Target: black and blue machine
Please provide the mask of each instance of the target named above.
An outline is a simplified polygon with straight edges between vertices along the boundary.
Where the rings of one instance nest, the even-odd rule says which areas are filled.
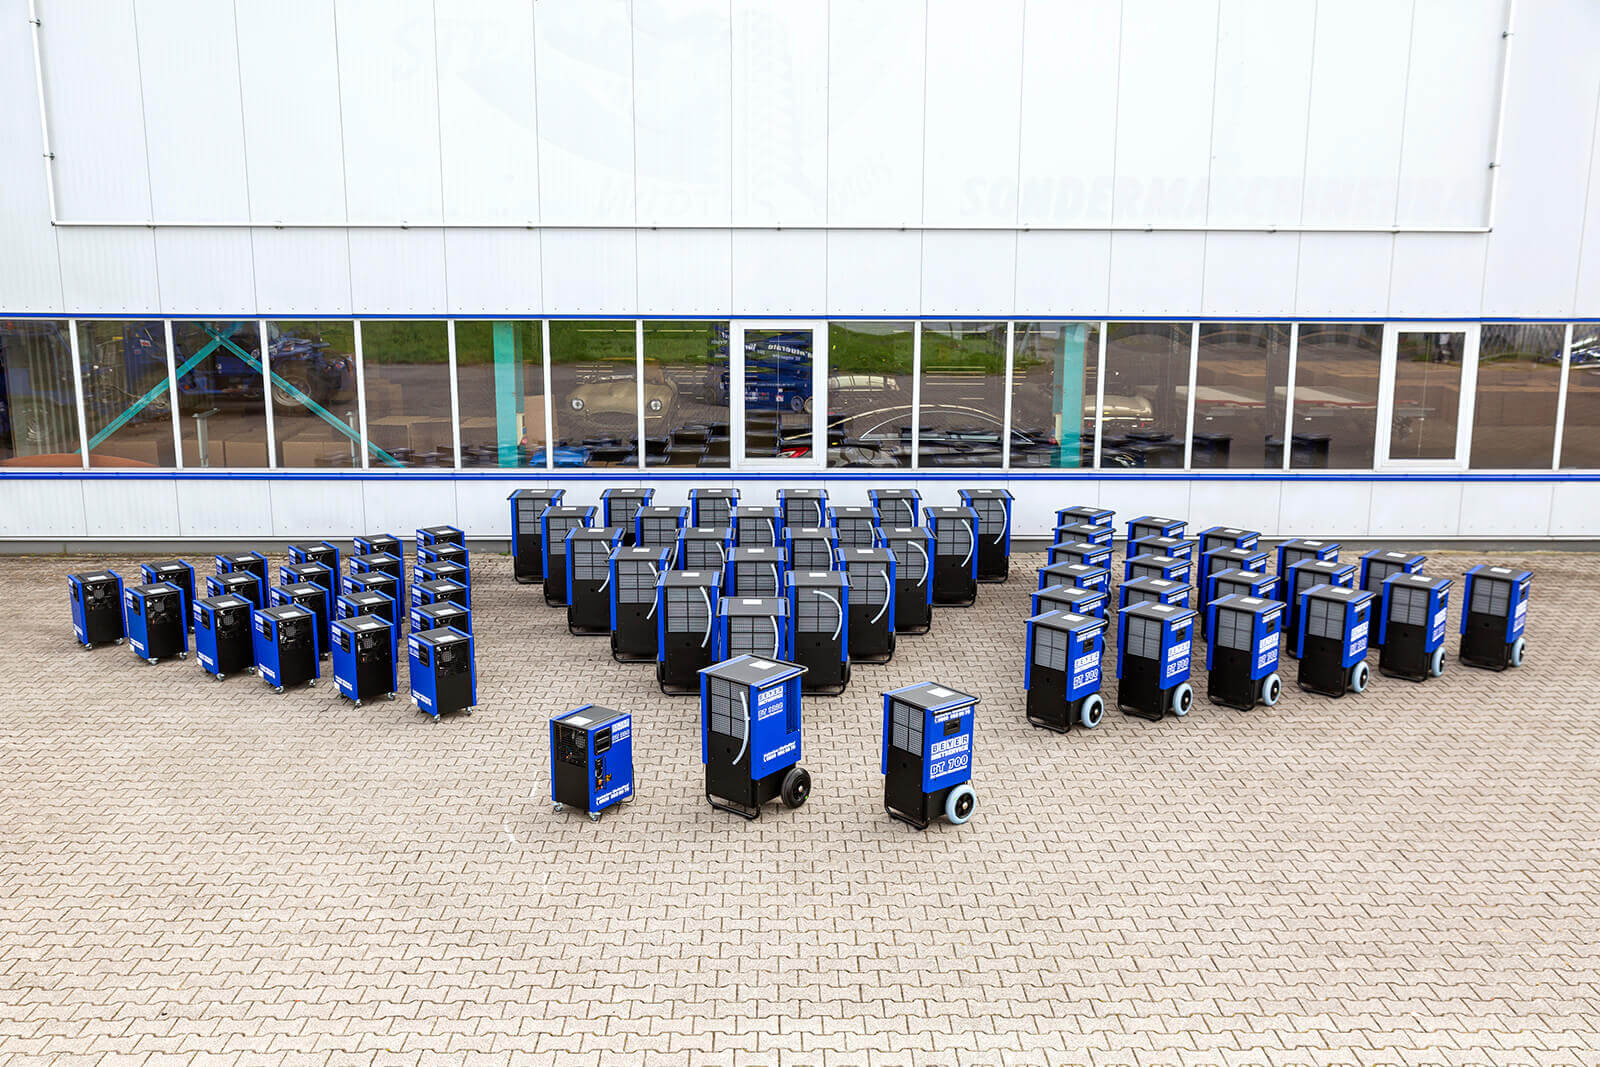
[[[1039,589],[1054,585],[1063,585],[1109,593],[1111,573],[1107,568],[1074,563],[1058,563],[1047,565],[1039,569]]]
[[[674,565],[679,535],[688,525],[689,509],[681,506],[647,505],[638,509],[635,515],[634,542],[637,546],[668,549],[669,554],[669,566]]]
[[[1340,543],[1316,539],[1295,538],[1284,541],[1277,546],[1277,574],[1280,580],[1285,582],[1286,590],[1289,569],[1295,564],[1304,561],[1338,561]],[[1286,598],[1293,608],[1293,601]]]
[[[256,575],[264,587],[269,580],[267,560],[262,553],[254,551],[247,551],[239,553],[217,554],[214,558],[216,575],[220,575],[244,571]]]
[[[413,607],[431,605],[447,601],[455,603],[470,611],[467,587],[456,581],[448,579],[434,579],[415,582],[411,588],[410,603]]]
[[[229,675],[241,671],[256,672],[252,631],[253,604],[241,597],[224,595],[216,597],[204,597],[195,601],[192,611],[196,654],[199,665],[215,680],[220,681]]]
[[[1145,537],[1163,537],[1182,538],[1186,529],[1186,521],[1151,515],[1145,515],[1127,521],[1125,543],[1130,545]]]
[[[912,528],[918,525],[921,514],[921,500],[919,492],[914,489],[868,489],[869,503],[877,514],[879,528],[895,527]]]
[[[1059,526],[1067,524],[1079,523],[1100,526],[1114,526],[1114,510],[1084,505],[1075,505],[1057,509],[1055,524]]]
[[[1049,611],[1061,611],[1071,614],[1089,615],[1103,620],[1107,618],[1108,595],[1104,590],[1083,588],[1062,584],[1054,584],[1033,592],[1031,608],[1033,616]]]
[[[1526,643],[1524,633],[1531,586],[1531,572],[1493,565],[1479,564],[1466,571],[1462,596],[1461,636],[1458,657],[1463,664],[1493,670],[1522,666]]]
[[[631,798],[635,789],[631,731],[632,715],[589,703],[550,719],[552,803],[556,814],[570,807],[586,812],[591,821],[598,821],[602,812]]]
[[[565,607],[568,603],[567,537],[572,530],[592,527],[597,509],[593,505],[578,506],[550,505],[541,515],[541,537],[544,554],[544,595],[547,605]]]
[[[1137,603],[1148,602],[1190,607],[1190,587],[1187,583],[1158,578],[1138,578],[1122,583],[1118,588],[1118,611]]]
[[[419,560],[414,569],[413,581],[451,581],[462,585],[466,592],[466,606],[471,607],[471,574],[470,567],[463,563],[446,560],[424,562]]]
[[[141,574],[145,585],[166,582],[178,587],[183,597],[183,606],[186,628],[192,629],[192,606],[196,596],[196,585],[194,568],[186,561],[179,559],[171,559],[163,561],[140,564]]]
[[[699,571],[714,570],[720,574],[726,565],[729,553],[733,547],[731,527],[723,526],[692,526],[680,531],[675,553],[675,564],[678,569]]]
[[[135,655],[152,665],[169,657],[187,658],[188,641],[186,620],[179,615],[185,610],[182,590],[169,582],[128,586],[123,594],[124,626],[128,643]]]
[[[1011,545],[1011,519],[1013,495],[1005,489],[990,488],[986,489],[959,489],[958,493],[961,504],[975,513],[977,521],[977,581],[987,583],[1004,582],[1008,576]]]
[[[1255,550],[1259,544],[1260,532],[1231,527],[1213,526],[1200,531],[1195,535],[1199,545],[1199,550],[1202,554],[1223,548],[1232,548],[1248,550]]]
[[[1355,589],[1357,570],[1354,564],[1342,564],[1332,560],[1305,559],[1291,565],[1281,584],[1284,602],[1290,606],[1292,610],[1284,629],[1288,646],[1292,650],[1297,649],[1299,615],[1298,608],[1302,596],[1307,590],[1322,584],[1326,584]]]
[[[1118,618],[1119,644],[1117,656],[1118,707],[1126,713],[1158,722],[1168,713],[1181,717],[1188,715],[1195,695],[1189,681],[1196,615],[1192,609],[1143,601],[1121,611]]]
[[[469,552],[463,545],[452,543],[439,543],[419,546],[416,553],[416,565],[420,566],[448,562],[467,567],[469,563]]]
[[[1375,549],[1362,554],[1360,566],[1360,587],[1381,596],[1384,582],[1394,574],[1417,574],[1422,572],[1426,562],[1426,555],[1394,550]]]
[[[408,640],[408,669],[412,697],[418,707],[436,722],[442,714],[458,711],[470,716],[477,701],[473,636],[460,630],[448,627],[411,634]]]
[[[895,648],[894,606],[896,587],[896,562],[893,553],[881,546],[867,547],[853,546],[840,549],[840,560],[849,585],[848,651],[850,660],[869,663],[885,663],[891,661]]]
[[[722,581],[721,570],[670,570],[660,577],[656,588],[657,662],[656,671],[658,686],[668,695],[691,695],[700,692],[699,671],[717,662],[716,626]]]
[[[1125,561],[1124,572],[1124,581],[1132,581],[1142,578],[1159,578],[1184,584],[1189,584],[1194,567],[1189,561],[1175,557],[1146,554],[1128,557]]]
[[[317,621],[312,611],[298,604],[291,603],[256,609],[252,615],[252,631],[253,653],[259,676],[277,693],[281,694],[288,688],[303,684],[313,688],[320,677],[320,656],[316,629]]]
[[[802,755],[802,731],[800,678],[805,668],[779,659],[738,654],[701,671],[702,724],[702,757],[707,801],[713,808],[731,812],[752,820],[759,817],[763,804],[777,798],[790,809],[801,807],[812,792],[810,775],[798,765]]]
[[[782,546],[783,538],[780,510],[776,507],[752,505],[737,505],[732,509],[731,518],[735,547]]]
[[[793,488],[778,490],[778,506],[780,511],[782,526],[786,529],[802,527],[811,528],[824,526],[827,507],[827,491],[819,488]]]
[[[340,595],[335,600],[335,619],[345,619],[367,614],[379,616],[398,629],[405,619],[392,595],[376,589],[363,589]]]
[[[404,558],[397,552],[381,551],[377,552],[356,554],[346,557],[347,578],[368,578],[376,574],[388,574],[394,579],[393,595],[398,603],[407,603]]]
[[[1286,608],[1282,602],[1252,596],[1226,595],[1206,605],[1207,630],[1210,635],[1207,645],[1208,695],[1210,702],[1247,711],[1259,704],[1273,706],[1281,696],[1282,682],[1278,672],[1283,618]]]
[[[1064,733],[1074,725],[1093,729],[1103,720],[1104,701],[1100,693],[1105,631],[1109,623],[1103,618],[1059,610],[1043,610],[1027,620],[1024,683],[1027,719],[1031,724]]]
[[[934,683],[920,682],[885,692],[881,768],[885,780],[884,805],[886,815],[925,831],[939,816],[958,826],[970,820],[978,800],[971,785],[976,697]]]
[[[266,583],[251,571],[237,571],[228,573],[208,576],[205,583],[207,596],[237,595],[249,600],[255,608],[266,606]]]
[[[718,614],[715,641],[717,661],[743,655],[752,655],[779,660],[790,660],[788,609],[789,601],[783,597],[743,597],[723,596],[717,603]]]
[[[624,544],[630,546],[634,544],[635,519],[638,511],[652,502],[654,489],[647,488],[610,488],[601,492],[602,508],[602,526],[616,527],[624,531]]]
[[[326,591],[330,610],[334,597],[338,595],[338,575],[324,564],[316,562],[282,564],[279,568],[279,585],[284,586],[305,583],[312,583],[321,586]]]
[[[695,527],[732,528],[732,510],[738,503],[740,495],[738,490],[733,488],[695,488],[690,491],[690,524]]]
[[[784,595],[785,584],[784,575],[789,565],[783,548],[779,546],[741,546],[731,549],[725,569],[725,593],[730,596],[747,597],[780,597]]]
[[[409,628],[414,632],[445,627],[453,627],[469,634],[473,632],[470,610],[462,605],[453,601],[446,600],[437,602],[412,606],[408,614]]]
[[[341,580],[340,588],[343,595],[369,591],[381,593],[391,598],[398,607],[406,603],[400,579],[386,570],[373,570],[360,573],[347,573]],[[403,620],[403,613],[396,619],[397,624]],[[403,612],[403,607],[396,608]]]
[[[1277,599],[1279,584],[1275,576],[1263,570],[1245,569],[1230,567],[1201,578],[1200,598],[1198,605],[1201,609],[1202,634],[1206,617],[1203,608],[1218,597],[1229,595],[1250,596],[1268,600]],[[1290,612],[1286,611],[1281,626],[1287,630]]]
[[[535,584],[543,580],[545,573],[545,559],[542,516],[546,508],[560,504],[565,494],[565,489],[517,489],[508,496],[511,513],[511,543],[514,580],[520,584]]]
[[[844,547],[875,547],[879,544],[877,515],[875,509],[863,505],[831,506],[827,514],[827,523],[837,531],[839,546]]]
[[[970,606],[976,600],[978,567],[977,554],[977,517],[971,508],[959,507],[925,507],[926,522],[934,541],[932,596],[935,604],[950,606]]]
[[[324,588],[316,583],[306,582],[285,586],[275,587],[269,591],[269,605],[298,604],[310,610],[314,616],[319,656],[324,658],[330,655],[330,643],[333,606]]]
[[[372,554],[389,553],[404,562],[403,542],[394,535],[386,533],[374,533],[353,537],[354,554]]]
[[[832,569],[838,566],[839,537],[836,530],[829,526],[816,527],[790,527],[786,529],[787,565],[793,569]]]
[[[465,534],[461,529],[451,525],[437,525],[416,529],[416,546],[418,550],[432,546],[447,545],[465,546]]]
[[[1109,547],[1114,543],[1114,526],[1079,522],[1056,525],[1052,543],[1084,543]]]
[[[1093,568],[1109,568],[1113,552],[1112,546],[1105,544],[1094,544],[1087,542],[1056,542],[1049,547],[1047,559],[1049,565],[1076,564]]]
[[[932,619],[932,563],[933,539],[927,528],[916,526],[884,526],[879,528],[884,544],[894,557],[896,566],[896,587],[894,601],[894,628],[897,633],[921,634],[930,631]]]
[[[671,548],[639,545],[632,547],[619,547],[612,552],[609,561],[609,577],[610,647],[613,658],[621,662],[657,662],[659,653],[658,626],[655,616],[657,603],[657,585],[661,574],[670,571]]]
[[[1301,689],[1335,697],[1364,691],[1370,679],[1370,670],[1366,661],[1375,595],[1370,592],[1339,585],[1322,584],[1305,591],[1291,608],[1299,618],[1294,648],[1299,661],[1297,683]]]
[[[286,551],[288,560],[292,564],[318,563],[326,567],[337,578],[341,569],[341,554],[339,548],[331,542],[325,540],[317,543],[293,543],[288,545]]]
[[[1182,537],[1145,537],[1127,543],[1125,547],[1125,556],[1130,557],[1141,555],[1156,555],[1182,559],[1189,562],[1194,562],[1196,541]]]
[[[1264,573],[1270,561],[1270,555],[1264,550],[1229,547],[1210,549],[1202,553],[1196,577],[1204,604],[1210,601],[1210,577],[1230,568]]]
[[[1396,573],[1384,582],[1378,603],[1378,645],[1380,649],[1378,668],[1385,675],[1419,681],[1442,675],[1445,662],[1444,642],[1447,628],[1448,596],[1452,581],[1446,578],[1430,578],[1418,573]]]
[[[834,694],[842,693],[850,681],[851,669],[848,632],[850,599],[849,579],[845,572],[831,569],[789,571],[787,585],[790,659],[806,669],[801,688],[807,693]]]
[[[624,531],[614,526],[572,528],[567,534],[564,556],[564,577],[559,584],[566,593],[567,623],[570,634],[586,636],[606,636],[611,634],[611,556],[624,545]],[[555,583],[553,575],[547,573],[546,586],[547,592]]]
[[[96,645],[108,643],[121,644],[125,638],[122,579],[116,571],[108,570],[68,574],[70,604],[75,638],[85,649],[91,649]]]
[[[331,652],[333,677],[340,695],[358,707],[365,701],[380,697],[394,701],[398,686],[398,637],[393,625],[376,615],[363,615],[336,621],[331,629]]]

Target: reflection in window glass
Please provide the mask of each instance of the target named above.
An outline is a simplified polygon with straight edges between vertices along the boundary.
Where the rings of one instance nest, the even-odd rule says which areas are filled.
[[[541,324],[535,320],[502,321],[464,320],[455,323],[461,461],[463,466],[509,467],[544,466],[545,408]]]
[[[81,462],[74,384],[67,324],[61,321],[13,320],[0,322],[0,463],[15,464],[37,456],[51,459],[31,459],[32,463],[53,466],[78,466]]]
[[[428,467],[454,467],[453,431],[451,421],[447,323],[440,321],[375,321],[362,323],[362,363],[364,379],[366,420],[371,468]]]
[[[684,322],[646,322],[643,326],[646,461],[649,466],[727,468],[729,464],[729,327],[727,322]]]
[[[1283,430],[1290,329],[1286,324],[1254,323],[1219,323],[1200,326],[1191,466],[1196,467],[1260,469],[1281,466],[1281,437]],[[1268,439],[1280,442],[1269,456]]]
[[[1018,323],[1014,327],[1011,454],[1011,467],[1079,468],[1093,466],[1093,461],[1100,327],[1098,323],[1052,322]]]
[[[1482,469],[1548,469],[1552,463],[1564,327],[1553,325],[1489,324],[1482,326],[1476,384],[1470,466]]]
[[[175,321],[172,325],[178,384],[179,424],[184,468],[265,468],[268,464],[264,385],[257,322],[247,321],[191,322]]]
[[[637,465],[637,418],[636,347],[635,324],[631,321],[562,321],[550,323],[550,354],[554,411],[554,458],[556,467],[631,466]]]
[[[1410,331],[1398,333],[1389,450],[1390,460],[1422,460],[1451,459],[1455,457],[1465,334],[1461,332],[1431,332]]]
[[[1573,325],[1563,429],[1561,466],[1570,469],[1600,469],[1600,323],[1579,323]]]
[[[815,330],[811,328],[773,328],[751,327],[742,330],[744,405],[742,455],[747,459],[806,459],[812,455],[817,359]]]
[[[915,340],[913,322],[830,322],[829,327],[828,425],[830,440],[829,467],[911,467],[912,400]]]
[[[160,320],[116,321],[81,320],[76,323],[91,466],[175,466],[170,395],[164,325]]]
[[[1375,324],[1303,324],[1299,326],[1290,464],[1292,468],[1370,469],[1373,465],[1383,327]],[[1281,465],[1281,439],[1269,445],[1267,467]]]
[[[274,416],[274,433],[279,467],[294,468],[360,466],[360,434],[357,402],[354,324],[348,321],[286,321],[268,323],[270,393]]]
[[[1102,466],[1183,467],[1191,327],[1185,323],[1108,323],[1102,432]]]
[[[931,322],[923,324],[919,424],[918,462],[924,467],[1000,467],[1002,462],[1001,438],[1005,390],[1006,323],[1002,322]]]

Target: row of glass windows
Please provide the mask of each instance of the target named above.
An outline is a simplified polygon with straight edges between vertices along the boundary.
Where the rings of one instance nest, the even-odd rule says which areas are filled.
[[[0,463],[48,466],[153,466],[186,468],[603,467],[729,468],[731,435],[729,322],[476,320],[286,321],[0,320]],[[814,392],[825,392],[828,467],[1370,469],[1385,459],[1453,459],[1462,405],[1464,348],[1453,334],[1401,333],[1388,406],[1387,457],[1376,456],[1383,324],[1100,322],[850,322],[829,322],[825,390],[791,386],[783,403],[808,410]],[[1600,324],[1575,324],[1568,350],[1565,324],[1481,326],[1470,432],[1472,469],[1600,468]],[[783,346],[780,330],[745,333],[746,363],[771,363]]]

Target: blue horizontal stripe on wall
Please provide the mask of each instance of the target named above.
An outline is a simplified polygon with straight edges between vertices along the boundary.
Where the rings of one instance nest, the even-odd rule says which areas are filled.
[[[968,482],[1009,481],[1298,482],[1382,483],[1387,482],[1449,483],[1529,483],[1600,482],[1600,472],[1348,472],[1211,472],[1102,470],[918,471],[899,469],[734,472],[723,470],[645,470],[614,468],[545,471],[531,468],[511,470],[319,471],[294,470],[210,471],[98,471],[0,470],[0,480],[277,481],[551,482],[603,481],[620,483],[657,482],[774,482],[817,481],[910,482],[943,481]]]

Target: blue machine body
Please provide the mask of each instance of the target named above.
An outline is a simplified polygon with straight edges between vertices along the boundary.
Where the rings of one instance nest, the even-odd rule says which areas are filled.
[[[448,579],[429,579],[415,582],[411,588],[410,603],[413,608],[450,601],[470,610],[469,590],[462,583]]]
[[[789,660],[791,656],[788,615],[789,601],[784,597],[738,597],[725,595],[719,600],[716,633],[716,656],[719,661],[746,655],[778,660]]]
[[[287,563],[279,566],[279,585],[284,586],[305,583],[312,583],[320,586],[326,591],[330,610],[334,597],[338,595],[338,577],[336,572],[320,562],[310,561],[302,563]]]
[[[1295,538],[1284,541],[1277,546],[1277,574],[1281,580],[1287,577],[1289,568],[1298,562],[1310,560],[1337,561],[1340,549],[1338,542],[1313,539]]]
[[[1298,622],[1292,641],[1299,663],[1297,683],[1301,689],[1337,698],[1349,692],[1361,693],[1366,689],[1371,671],[1366,661],[1373,622],[1371,613],[1377,603],[1375,594],[1365,590],[1324,584],[1306,591],[1292,608]]]
[[[1526,644],[1524,635],[1532,578],[1531,572],[1481,563],[1466,571],[1462,599],[1461,634],[1459,658],[1463,664],[1495,670],[1520,666]]]
[[[934,543],[929,530],[920,526],[896,527],[880,526],[884,545],[894,555],[896,564],[895,629],[897,633],[926,633],[931,627],[933,593],[932,584]]]
[[[254,655],[259,675],[266,684],[280,690],[289,686],[320,679],[320,653],[315,614],[308,608],[290,603],[255,609],[252,618],[252,635]]]
[[[1206,606],[1207,631],[1210,635],[1207,645],[1208,699],[1213,703],[1249,711],[1259,703],[1275,705],[1280,697],[1282,684],[1278,674],[1282,630],[1286,606],[1275,600],[1245,595],[1230,594],[1215,599]]]
[[[995,488],[957,490],[962,505],[972,510],[977,517],[978,551],[978,576],[980,581],[1000,581],[1006,578],[1011,547],[1012,511],[1013,496],[1008,490]]]
[[[405,617],[399,610],[397,602],[389,593],[378,590],[356,590],[337,597],[334,602],[334,619],[338,620],[371,614],[384,618],[398,629]]]
[[[353,537],[354,555],[389,553],[404,561],[402,542],[397,536],[387,533],[375,533]]]
[[[690,491],[690,525],[698,527],[732,528],[732,508],[737,506],[740,498],[739,490],[735,488],[695,488]]]
[[[728,596],[751,597],[782,597],[786,586],[784,574],[788,571],[788,560],[783,547],[766,545],[756,546],[741,546],[732,549],[724,569],[724,593]]]
[[[346,557],[347,578],[368,578],[375,574],[388,574],[394,578],[394,586],[392,592],[398,603],[407,603],[407,589],[404,558],[398,551],[383,551],[355,554]],[[341,587],[347,592],[352,588],[346,583],[342,583]]]
[[[1271,556],[1265,550],[1233,547],[1221,547],[1202,552],[1196,581],[1200,589],[1203,603],[1208,603],[1212,598],[1210,590],[1212,576],[1225,570],[1234,569],[1256,572],[1266,572]]]
[[[461,604],[453,601],[446,600],[412,607],[408,614],[409,626],[413,632],[417,632],[444,627],[454,627],[469,634],[473,632],[470,610]]]
[[[576,506],[552,505],[545,509],[540,518],[546,603],[564,607],[568,602],[568,582],[567,537],[573,529],[593,527],[597,510],[593,505]]]
[[[418,566],[449,562],[467,566],[470,558],[469,552],[463,545],[455,543],[438,543],[419,546],[416,553],[416,562]]]
[[[1112,546],[1105,544],[1093,544],[1086,542],[1058,542],[1049,547],[1048,564],[1074,563],[1093,568],[1109,568],[1113,552]]]
[[[1128,557],[1125,561],[1124,574],[1124,582],[1145,578],[1159,578],[1188,585],[1193,571],[1193,565],[1187,560],[1175,557],[1146,554]]]
[[[1169,711],[1181,716],[1186,715],[1194,697],[1189,681],[1197,613],[1191,609],[1149,602],[1143,602],[1121,610],[1118,620],[1117,676],[1119,680],[1117,703],[1125,712],[1158,721]]]
[[[1345,586],[1320,584],[1302,592],[1294,609],[1299,618],[1298,632],[1294,635],[1294,646],[1297,657],[1303,657],[1308,634],[1306,625],[1316,603],[1328,604],[1326,610],[1342,618],[1342,649],[1339,656],[1340,665],[1347,668],[1366,657],[1370,642],[1370,611],[1376,599],[1375,594]]]
[[[444,712],[460,710],[469,712],[476,703],[476,683],[474,641],[472,635],[453,627],[411,633],[408,639],[408,671],[412,697],[420,709],[436,719]]]
[[[690,526],[680,531],[674,553],[675,565],[678,569],[698,571],[714,570],[721,574],[733,545],[731,526]]]
[[[1233,548],[1251,550],[1257,549],[1260,538],[1259,532],[1230,527],[1214,526],[1198,532],[1196,538],[1199,544],[1199,551],[1203,554],[1219,548]]]
[[[335,584],[341,569],[341,550],[330,541],[324,540],[313,544],[299,543],[289,544],[286,549],[287,558],[291,564],[319,563],[325,566],[335,577]]]
[[[419,551],[427,547],[449,544],[465,547],[465,534],[461,529],[450,525],[439,525],[416,529],[416,545]]]
[[[618,527],[624,531],[624,544],[633,544],[636,512],[641,508],[650,504],[653,499],[653,488],[612,488],[601,491],[602,525],[608,527]]]
[[[684,694],[699,690],[698,670],[716,661],[716,632],[722,579],[720,571],[674,570],[662,575],[656,587],[655,621],[657,632],[657,679],[664,691]]]
[[[1462,600],[1461,633],[1467,633],[1469,615],[1478,610],[1473,603],[1473,596],[1479,583],[1488,581],[1509,582],[1511,586],[1507,610],[1501,612],[1495,604],[1495,614],[1504,616],[1503,640],[1509,643],[1522,635],[1525,629],[1527,606],[1531,590],[1531,572],[1483,564],[1479,564],[1466,571]]]
[[[195,649],[198,661],[206,672],[219,680],[228,674],[255,668],[252,619],[254,607],[246,598],[232,595],[203,597],[195,601],[192,611]]]
[[[837,530],[830,526],[815,527],[786,527],[786,560],[789,568],[808,570],[839,568],[840,563],[839,551],[840,541]]]
[[[528,584],[542,581],[544,577],[544,548],[541,518],[544,510],[553,505],[559,505],[565,496],[565,489],[548,489],[544,490],[518,489],[508,495],[511,518],[511,546],[513,557],[513,576],[519,583]]]
[[[429,582],[450,581],[461,585],[465,588],[466,606],[471,607],[471,576],[470,567],[453,561],[444,560],[435,562],[419,562],[415,567],[413,582]],[[402,589],[402,600],[405,600]]]
[[[1127,542],[1125,556],[1130,557],[1141,555],[1154,555],[1178,558],[1190,562],[1194,561],[1197,542],[1183,537],[1170,537],[1150,536]]]
[[[796,664],[739,654],[701,670],[702,763],[706,766],[706,796],[712,806],[751,818],[758,817],[761,804],[780,795],[782,781],[791,776],[802,756],[801,676],[804,669]],[[804,794],[784,796],[787,806],[795,807],[804,802]],[[809,779],[806,775],[805,795],[809,793]]]
[[[1111,575],[1109,570],[1102,566],[1090,566],[1078,563],[1054,563],[1039,569],[1039,589],[1059,584],[1109,593]]]
[[[918,527],[921,516],[921,498],[918,490],[897,488],[893,489],[868,489],[868,499],[877,514],[880,528],[897,527]]]
[[[1099,526],[1114,526],[1115,514],[1114,510],[1082,505],[1076,505],[1057,509],[1055,522],[1057,526],[1075,523],[1081,523]]]
[[[192,630],[193,619],[192,608],[197,593],[195,572],[192,565],[182,559],[172,559],[153,563],[144,563],[140,565],[141,573],[145,584],[168,582],[178,587],[182,595],[186,627]]]
[[[732,525],[735,547],[783,546],[784,530],[780,511],[777,507],[750,505],[738,505],[732,509]]]
[[[298,604],[313,612],[316,622],[316,637],[319,657],[329,656],[334,607],[325,589],[316,583],[303,582],[285,586],[274,587],[269,592],[269,606],[288,604]]]
[[[635,515],[633,531],[635,545],[652,548],[665,548],[669,554],[669,567],[674,565],[679,534],[688,526],[689,508],[681,506],[647,505],[638,509]]]
[[[1161,516],[1145,515],[1127,521],[1125,542],[1130,545],[1144,537],[1165,537],[1182,538],[1186,529],[1186,521]]]
[[[361,573],[347,573],[341,580],[340,586],[341,594],[346,596],[362,592],[378,592],[390,597],[397,606],[407,603],[400,579],[388,571],[368,571]],[[404,618],[402,614],[394,621],[399,622]]]
[[[188,621],[177,617],[177,613],[185,610],[182,589],[173,583],[159,582],[126,587],[123,593],[124,627],[128,644],[137,657],[153,661],[175,656],[186,657],[188,648]]]
[[[1420,574],[1426,564],[1426,555],[1393,550],[1375,549],[1362,554],[1360,566],[1360,588],[1381,595],[1384,582],[1393,574]]]
[[[1207,631],[1217,636],[1207,645],[1206,667],[1209,671],[1216,665],[1218,649],[1231,646],[1220,645],[1216,627],[1221,613],[1236,612],[1248,618],[1239,621],[1247,626],[1249,647],[1252,651],[1248,675],[1250,679],[1259,681],[1277,670],[1279,662],[1283,619],[1286,607],[1281,601],[1246,595],[1229,594],[1212,601],[1206,607]]]
[[[1105,525],[1080,522],[1056,525],[1052,543],[1085,543],[1110,547],[1114,540],[1114,527],[1108,524]]]
[[[969,786],[973,768],[976,697],[928,682],[921,682],[885,692],[880,768],[885,778],[885,813],[918,829],[925,829],[941,815],[954,823],[964,823],[970,816],[977,799]]]
[[[877,513],[873,507],[861,505],[828,507],[826,523],[836,529],[840,547],[876,547],[881,543]]]
[[[1416,628],[1417,651],[1429,655],[1443,647],[1448,627],[1448,603],[1451,580],[1446,578],[1431,578],[1418,573],[1398,573],[1390,576],[1383,584],[1379,599],[1377,646],[1386,649],[1392,623],[1396,631],[1406,627]]]
[[[91,648],[96,644],[122,641],[125,637],[123,580],[115,570],[105,570],[68,575],[69,596],[75,639],[86,648]]]
[[[1031,608],[1033,616],[1049,611],[1061,611],[1073,614],[1092,616],[1103,620],[1107,618],[1108,595],[1106,590],[1082,588],[1061,584],[1056,584],[1033,592]]]
[[[398,691],[398,629],[387,620],[375,615],[361,615],[335,621],[330,630],[331,669],[339,694],[359,705],[362,700],[380,695],[392,695]],[[376,654],[374,643],[387,647],[387,656]]]
[[[786,529],[800,527],[812,528],[824,525],[828,500],[826,490],[817,488],[779,489],[777,496],[782,525]]]
[[[1357,568],[1354,564],[1341,564],[1334,560],[1320,559],[1303,559],[1290,565],[1280,584],[1281,599],[1291,606],[1292,611],[1285,628],[1291,648],[1298,649],[1297,641],[1300,603],[1305,593],[1316,586],[1325,584],[1346,588],[1356,588]]]
[[[620,628],[633,622],[651,632],[658,629],[653,617],[657,596],[657,586],[661,575],[669,570],[672,550],[668,547],[639,545],[632,548],[618,547],[611,553],[608,564],[609,574],[611,630],[614,636],[620,634]],[[658,649],[650,649],[647,660],[655,661]]]
[[[262,553],[254,551],[247,551],[236,553],[217,554],[214,558],[215,573],[219,575],[241,571],[247,571],[256,575],[265,583],[268,579],[268,564],[266,558]]]
[[[241,596],[250,601],[255,609],[266,606],[266,584],[260,577],[249,571],[238,571],[225,574],[208,576],[205,583],[207,596],[236,595]]]
[[[1122,583],[1118,588],[1118,610],[1143,602],[1149,602],[1187,607],[1191,606],[1189,599],[1191,588],[1187,583],[1158,578],[1139,578]]]
[[[571,805],[582,810],[595,820],[602,811],[630,799],[634,792],[634,771],[632,745],[632,719],[630,714],[588,703],[550,719],[552,802],[557,812]]]
[[[791,659],[807,669],[802,683],[804,691],[834,693],[843,691],[850,678],[849,627],[851,604],[849,576],[843,571],[835,569],[789,571],[786,577],[786,594],[788,601],[788,644]]]
[[[1046,653],[1057,654],[1063,664],[1064,700],[1071,703],[1100,690],[1102,677],[1102,660],[1105,648],[1103,634],[1109,623],[1103,618],[1061,610],[1048,610],[1034,614],[1026,622],[1024,690],[1033,688],[1035,663],[1046,658]],[[1046,633],[1058,636],[1040,639]],[[1040,647],[1047,643],[1051,645],[1050,650]]]

